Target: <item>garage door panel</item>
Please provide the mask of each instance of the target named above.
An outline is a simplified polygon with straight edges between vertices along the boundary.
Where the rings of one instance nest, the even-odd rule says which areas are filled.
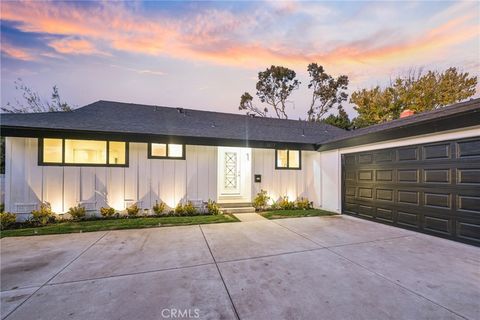
[[[452,207],[451,194],[425,192],[424,195],[424,205],[427,206],[442,209],[451,209]]]
[[[473,242],[478,245],[479,243],[480,245],[480,224],[476,223],[476,221],[468,220],[458,219],[456,225],[456,236],[464,240]]]
[[[450,143],[442,143],[444,144],[427,145],[423,147],[423,152],[422,152],[424,161],[425,160],[440,159],[449,159],[451,156],[451,148]]]
[[[448,219],[431,216],[426,215],[424,216],[423,227],[424,229],[435,233],[441,233],[445,235],[451,236],[452,234],[452,224],[453,220],[452,219]]]
[[[457,142],[457,156],[459,159],[466,158],[476,157],[480,157],[480,139],[475,139],[473,140]]]
[[[394,212],[392,209],[386,208],[377,207],[376,210],[376,218],[379,220],[386,222],[393,223],[394,221]]]
[[[343,205],[345,213],[376,221],[465,242],[476,244],[480,239],[480,138],[470,138],[453,141],[443,141],[419,145],[366,152],[356,154],[344,155],[343,168],[350,179],[343,181],[344,185]],[[350,159],[350,163],[345,162],[346,156]]]
[[[466,185],[480,185],[480,168],[460,168],[456,170],[457,174],[457,184]]]
[[[451,183],[451,178],[452,174],[451,173],[452,169],[448,168],[445,168],[441,169],[424,169],[423,172],[423,182],[427,184],[436,184],[440,183],[445,184]]]
[[[402,169],[397,171],[397,181],[401,183],[419,183],[419,176],[418,169]]]
[[[398,211],[397,218],[397,222],[398,224],[412,228],[418,229],[420,227],[419,225],[420,217],[419,219],[420,214],[411,212],[402,211]]]

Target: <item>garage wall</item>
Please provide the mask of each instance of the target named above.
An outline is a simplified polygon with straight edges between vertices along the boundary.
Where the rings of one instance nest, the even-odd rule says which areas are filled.
[[[186,146],[186,160],[147,159],[147,143],[129,143],[129,168],[101,167],[73,167],[37,166],[38,143],[36,138],[22,138],[6,137],[6,149],[5,202],[7,211],[23,213],[29,212],[43,201],[48,201],[55,212],[64,212],[79,202],[83,203],[88,210],[94,210],[106,205],[105,194],[109,205],[120,210],[130,203],[137,202],[144,208],[150,208],[158,200],[164,201],[168,206],[173,207],[179,202],[185,200],[216,199],[217,191],[217,148],[212,146]]]
[[[440,141],[464,138],[480,136],[480,126],[477,126],[459,130],[447,131],[440,133],[412,137],[384,142],[352,147],[320,152],[321,164],[321,178],[322,182],[321,186],[320,193],[317,197],[321,199],[319,206],[323,209],[341,213],[341,155],[344,154],[403,146]]]

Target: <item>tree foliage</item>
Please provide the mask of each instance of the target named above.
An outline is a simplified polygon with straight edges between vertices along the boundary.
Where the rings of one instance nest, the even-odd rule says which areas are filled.
[[[371,89],[363,89],[352,93],[350,101],[356,105],[354,108],[359,114],[355,121],[355,127],[363,127],[374,124],[388,121],[399,118],[400,114],[403,110],[409,109],[418,112],[422,112],[437,109],[467,99],[475,94],[475,89],[478,80],[476,76],[470,77],[468,72],[459,72],[456,68],[452,67],[442,72],[434,71],[429,71],[423,75],[421,69],[419,72],[411,71],[407,76],[401,77],[397,77],[388,87],[382,88],[378,86]]]
[[[256,94],[260,101],[272,107],[277,118],[288,119],[287,108],[287,101],[292,92],[299,87],[300,83],[296,78],[296,72],[285,67],[272,65],[271,67],[258,73],[258,80],[256,86],[257,93]],[[253,98],[247,91],[241,96],[241,100],[239,110],[246,110],[248,114],[252,114],[262,116],[267,116],[269,111],[267,107],[261,109],[254,106],[252,102]]]
[[[66,111],[72,111],[73,107],[61,99],[57,85],[53,85],[50,100],[43,100],[38,93],[23,83],[22,79],[18,78],[14,83],[15,85],[15,89],[20,91],[22,95],[23,101],[16,99],[15,104],[8,103],[0,108],[3,112],[10,113],[30,113],[43,112]]]
[[[344,113],[342,106],[342,102],[346,101],[348,97],[347,90],[349,81],[347,75],[340,75],[339,77],[335,78],[325,72],[324,67],[315,63],[310,63],[307,69],[311,79],[308,85],[308,89],[313,89],[311,103],[307,115],[309,121],[319,121],[332,107],[337,106],[338,110],[342,109]]]
[[[330,115],[326,118],[322,120],[322,122],[347,130],[353,129],[352,128],[352,122],[349,117],[347,113],[343,108],[341,105],[338,109],[338,115],[334,115],[332,114]]]

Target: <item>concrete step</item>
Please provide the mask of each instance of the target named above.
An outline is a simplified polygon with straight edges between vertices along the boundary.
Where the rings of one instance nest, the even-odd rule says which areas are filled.
[[[222,208],[235,208],[248,207],[252,207],[252,203],[244,202],[246,203],[218,203],[218,205]]]
[[[236,207],[222,208],[222,209],[224,212],[233,214],[250,213],[255,212],[255,208],[250,206],[251,207]]]

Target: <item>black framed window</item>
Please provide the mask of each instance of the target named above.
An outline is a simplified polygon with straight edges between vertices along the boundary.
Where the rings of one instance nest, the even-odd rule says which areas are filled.
[[[152,142],[148,144],[148,159],[177,159],[181,160],[185,159],[185,144],[163,143],[154,143]]]
[[[115,166],[124,167],[128,166],[128,143],[121,141],[93,140],[70,139],[62,138],[39,138],[38,165],[75,166]]]
[[[275,168],[278,169],[283,169],[300,170],[301,168],[301,151],[299,150],[280,149],[276,149],[275,152]]]

